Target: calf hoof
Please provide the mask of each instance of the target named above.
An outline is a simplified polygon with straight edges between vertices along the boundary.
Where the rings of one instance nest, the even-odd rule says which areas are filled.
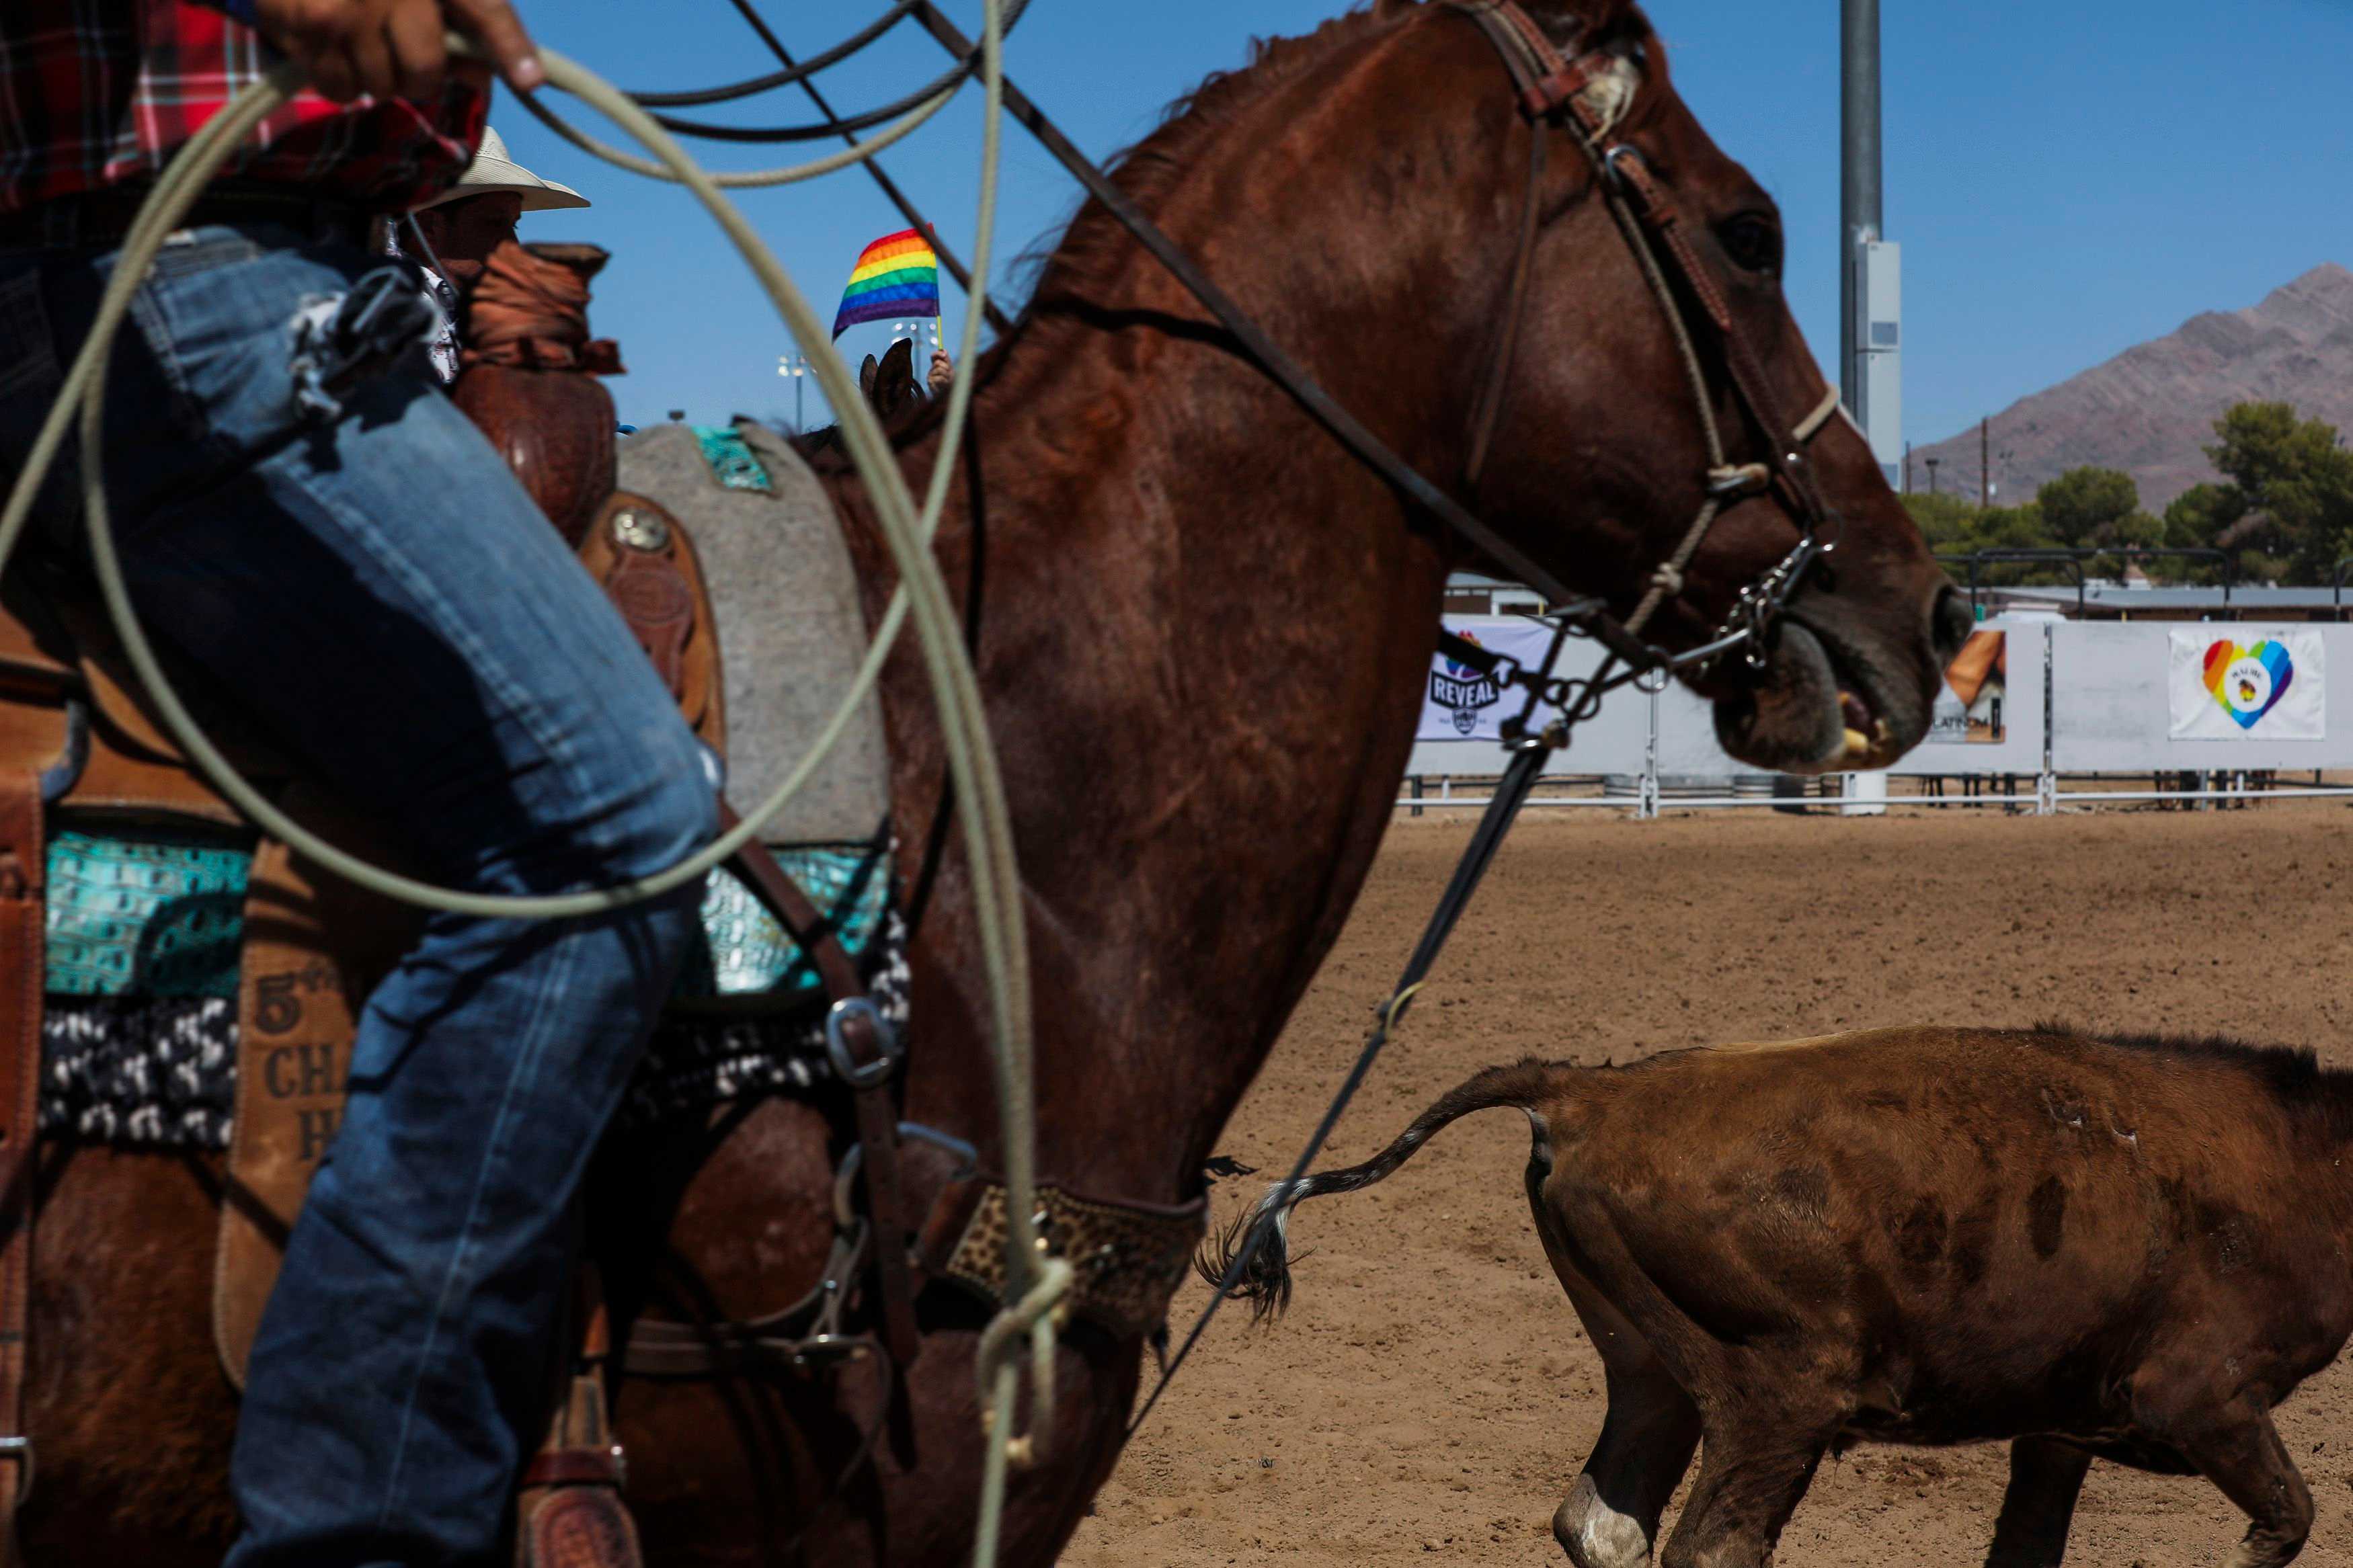
[[[1648,1568],[1651,1561],[1651,1537],[1640,1520],[1613,1510],[1602,1500],[1591,1475],[1580,1475],[1570,1493],[1555,1515],[1553,1531],[1575,1568]]]

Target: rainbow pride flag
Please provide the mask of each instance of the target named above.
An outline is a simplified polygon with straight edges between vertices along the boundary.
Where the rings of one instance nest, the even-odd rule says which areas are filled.
[[[919,230],[909,229],[880,238],[865,248],[854,268],[832,331],[835,340],[850,326],[889,318],[937,318],[940,313],[937,255]]]

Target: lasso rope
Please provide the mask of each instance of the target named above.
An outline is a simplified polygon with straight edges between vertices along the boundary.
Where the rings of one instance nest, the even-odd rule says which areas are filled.
[[[94,573],[124,652],[167,730],[213,786],[260,828],[354,885],[426,909],[488,918],[563,919],[607,913],[660,895],[702,877],[745,845],[805,784],[870,695],[910,616],[913,618],[962,822],[990,1006],[990,1042],[1008,1200],[1008,1308],[979,1360],[990,1444],[974,1562],[983,1568],[994,1563],[1021,1363],[1012,1352],[1028,1337],[1035,1375],[1032,1419],[1040,1428],[1052,1425],[1052,1300],[1068,1289],[1069,1270],[1041,1268],[1036,1232],[1029,964],[1009,813],[977,683],[930,543],[943,511],[971,383],[995,214],[1002,82],[999,0],[985,0],[980,65],[988,101],[975,273],[943,450],[920,513],[877,418],[834,355],[818,355],[812,367],[840,419],[844,443],[864,482],[901,580],[851,687],[811,752],[740,826],[669,870],[612,887],[564,896],[501,897],[440,887],[371,864],[328,843],[286,815],[235,771],[185,707],[138,622],[116,549],[101,478],[107,360],[125,316],[165,243],[247,135],[304,85],[300,68],[281,62],[206,124],[162,171],[124,244],[90,331],[0,515],[0,570],[5,570],[75,414],[80,416],[81,488]],[[824,327],[795,283],[719,186],[807,178],[871,156],[938,111],[945,93],[873,140],[795,170],[717,178],[702,170],[665,129],[602,78],[553,50],[539,51],[548,81],[612,120],[659,158],[660,174],[689,188],[736,247],[797,342],[824,342]],[[566,128],[571,140],[603,157],[614,152]],[[562,128],[550,110],[525,96],[533,112]],[[452,37],[453,51],[476,55],[469,41]]]

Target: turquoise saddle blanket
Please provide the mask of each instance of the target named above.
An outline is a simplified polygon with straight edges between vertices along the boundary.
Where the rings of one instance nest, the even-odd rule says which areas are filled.
[[[125,835],[68,830],[56,833],[47,852],[47,992],[52,995],[229,999],[237,994],[245,898],[251,859],[250,840],[228,832],[142,827]],[[743,882],[723,868],[712,873],[702,904],[702,933],[673,994],[677,1002],[744,1004],[765,998],[785,1009],[823,997],[823,984],[799,946]],[[889,901],[890,870],[884,850],[873,844],[777,848],[776,855],[862,966],[882,930]]]

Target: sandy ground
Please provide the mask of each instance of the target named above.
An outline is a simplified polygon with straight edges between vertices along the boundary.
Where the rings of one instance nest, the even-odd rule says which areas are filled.
[[[2019,1026],[2058,1016],[2090,1027],[2198,1029],[2314,1046],[2328,1062],[2353,1067],[2353,808],[2284,805],[2225,814],[2136,812],[2042,819],[1958,813],[1862,820],[1714,815],[1640,825],[1619,817],[1530,820],[1504,853],[1421,1005],[1342,1125],[1327,1165],[1367,1157],[1434,1097],[1477,1068],[1532,1053],[1596,1063],[1708,1043],[1926,1021]],[[1063,1560],[1077,1568],[1165,1564],[1562,1563],[1548,1521],[1600,1428],[1600,1366],[1543,1258],[1522,1196],[1525,1123],[1496,1114],[1456,1126],[1384,1187],[1301,1211],[1299,1296],[1288,1320],[1266,1331],[1222,1316],[1102,1496]],[[1228,1132],[1224,1152],[1255,1167],[1288,1165],[1347,1066],[1468,834],[1462,822],[1398,821],[1348,931]],[[1824,1468],[1781,1542],[1780,1566],[1981,1563],[2007,1471],[2003,1449],[1862,1449]],[[2153,1478],[2100,1464],[2086,1487],[2068,1563],[2166,1567],[2221,1562],[2244,1521],[2206,1482]],[[2304,1564],[2353,1565],[2353,1357],[2299,1391],[2279,1418],[2320,1510]],[[1219,1184],[1221,1216],[1257,1195],[1263,1176]],[[1197,1284],[1177,1300],[1174,1321],[1187,1325],[1207,1295]]]

